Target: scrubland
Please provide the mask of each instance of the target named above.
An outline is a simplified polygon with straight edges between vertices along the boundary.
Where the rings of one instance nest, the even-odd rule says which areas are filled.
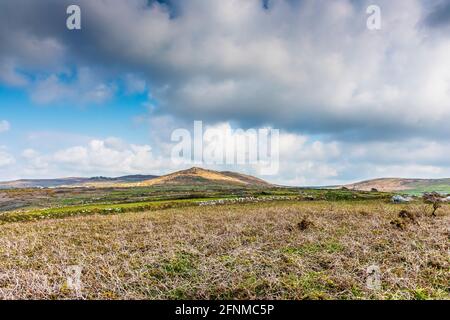
[[[338,200],[288,201],[180,207],[147,211],[88,215],[14,222],[5,220],[0,226],[0,299],[449,299],[449,220],[450,206],[444,205],[432,218],[430,206],[420,202],[404,205],[394,205],[385,200]],[[367,286],[369,267],[379,268],[380,287]],[[75,266],[81,270],[78,287],[73,287],[69,270]]]

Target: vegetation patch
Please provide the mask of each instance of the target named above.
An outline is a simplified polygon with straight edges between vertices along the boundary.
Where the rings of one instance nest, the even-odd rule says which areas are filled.
[[[320,253],[338,253],[344,249],[343,245],[338,242],[334,241],[330,241],[322,243],[310,243],[295,247],[287,247],[282,251],[287,254],[300,255],[304,255]]]
[[[396,205],[382,199],[371,200],[307,201],[297,200],[230,204],[213,207],[196,205],[182,199],[183,207],[164,207],[157,205],[150,210],[122,212],[118,214],[104,214],[76,215],[62,219],[29,220],[25,223],[4,223],[0,225],[0,299],[286,299],[450,299],[448,284],[448,230],[450,206],[444,203],[435,217],[431,217],[429,205],[418,203]],[[71,265],[81,268],[81,290],[77,293],[67,285],[67,270]],[[367,286],[368,268],[375,265],[380,271],[380,288],[375,290]],[[396,219],[407,222],[407,227],[401,233],[389,223]],[[305,231],[298,232],[297,224],[304,219],[315,225]]]

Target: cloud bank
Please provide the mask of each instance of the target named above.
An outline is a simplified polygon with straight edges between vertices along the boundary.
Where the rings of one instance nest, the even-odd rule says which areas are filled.
[[[445,156],[448,152],[450,132],[450,70],[448,58],[450,54],[450,1],[389,0],[369,1],[336,0],[205,1],[199,0],[181,1],[113,0],[95,1],[19,0],[0,3],[0,42],[5,44],[0,47],[0,82],[7,86],[26,88],[35,104],[50,104],[55,101],[74,100],[81,104],[106,103],[114,98],[121,83],[128,94],[147,92],[153,106],[148,118],[169,118],[179,125],[198,119],[216,126],[224,122],[244,128],[268,126],[284,130],[283,142],[291,151],[282,158],[285,170],[277,179],[294,183],[326,183],[382,175],[434,176],[450,174]],[[74,33],[65,29],[65,8],[74,2],[82,8],[82,30]],[[381,7],[382,27],[378,32],[366,29],[366,7],[373,3]],[[88,168],[95,168],[95,159],[87,155],[95,152],[92,145],[59,153],[59,161],[69,152],[78,152],[87,156],[80,162]]]

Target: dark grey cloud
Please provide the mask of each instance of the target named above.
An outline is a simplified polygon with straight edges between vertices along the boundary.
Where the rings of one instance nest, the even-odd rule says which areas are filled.
[[[430,26],[436,28],[446,27],[450,26],[450,0],[442,0],[444,1],[440,1],[432,7],[431,11],[427,16],[425,20],[426,24]]]
[[[158,101],[157,114],[167,114],[186,120],[200,119],[213,122],[232,121],[244,127],[268,125],[307,134],[320,134],[345,140],[405,139],[413,136],[428,137],[448,137],[450,93],[446,80],[450,74],[441,67],[448,61],[448,39],[438,37],[433,43],[424,41],[426,34],[416,25],[425,19],[430,26],[444,25],[448,19],[448,1],[427,5],[419,1],[378,1],[382,9],[383,27],[379,32],[370,32],[365,28],[366,8],[371,1],[231,1],[153,1],[141,0],[119,1],[16,0],[0,2],[0,70],[31,70],[49,74],[61,72],[68,66],[94,68],[97,76],[108,79],[135,73],[147,80],[152,97]],[[73,32],[65,28],[65,7],[74,3],[82,7],[82,30]],[[4,78],[19,84],[15,76],[4,72]]]

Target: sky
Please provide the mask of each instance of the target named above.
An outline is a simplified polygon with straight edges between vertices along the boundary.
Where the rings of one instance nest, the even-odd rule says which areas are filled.
[[[238,171],[257,175],[271,182],[289,185],[332,185],[379,177],[435,178],[450,176],[450,0],[334,0],[166,0],[101,0],[1,0],[0,5],[0,180],[78,176],[116,176],[128,174],[163,174],[190,166],[173,162],[170,155],[174,145],[170,135],[178,128],[193,130],[194,120],[202,121],[205,128],[245,130],[267,128],[279,130],[279,171],[265,177],[254,164],[202,165],[210,169]],[[81,8],[81,30],[68,30],[66,8],[73,3]],[[380,7],[381,29],[371,30],[366,25],[369,14],[365,11],[370,4]]]

